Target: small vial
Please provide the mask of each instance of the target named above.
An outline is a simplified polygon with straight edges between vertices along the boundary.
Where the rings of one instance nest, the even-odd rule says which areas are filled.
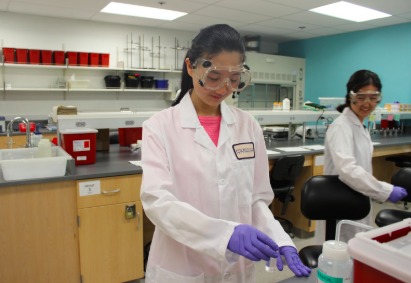
[[[270,258],[267,262],[266,260],[266,264],[265,268],[266,272],[274,272],[276,271],[276,267],[277,259],[275,258]]]
[[[283,106],[282,108],[282,102],[279,102],[278,106],[278,110],[282,110]]]

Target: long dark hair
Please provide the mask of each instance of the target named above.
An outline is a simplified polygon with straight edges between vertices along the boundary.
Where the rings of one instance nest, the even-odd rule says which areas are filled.
[[[201,58],[206,55],[208,60],[222,52],[238,52],[242,57],[243,62],[245,59],[245,47],[240,35],[235,29],[225,24],[216,24],[202,29],[192,40],[192,44],[185,57],[189,59],[192,65],[198,58]],[[192,81],[192,77],[188,74],[186,61],[184,61],[182,74],[181,91],[179,97],[173,102],[172,106],[178,105],[187,92],[194,87]]]
[[[376,86],[375,87],[379,90],[377,91],[381,91],[382,87],[382,85],[379,78],[377,74],[371,71],[367,70],[360,70],[356,72],[350,77],[350,78],[346,86],[347,87],[347,91],[345,104],[340,105],[336,108],[337,112],[338,110],[341,114],[346,107],[350,107],[350,92],[352,91],[356,92],[357,91],[363,87],[370,85]]]

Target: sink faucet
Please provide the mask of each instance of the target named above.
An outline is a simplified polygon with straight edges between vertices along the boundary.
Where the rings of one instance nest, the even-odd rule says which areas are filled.
[[[23,117],[17,117],[13,119],[12,119],[8,125],[7,130],[10,135],[11,139],[13,135],[13,123],[16,121],[20,121],[24,123],[26,127],[26,143],[25,148],[30,148],[32,147],[31,140],[30,129],[30,125],[29,120]],[[12,142],[10,142],[10,148],[12,148]]]

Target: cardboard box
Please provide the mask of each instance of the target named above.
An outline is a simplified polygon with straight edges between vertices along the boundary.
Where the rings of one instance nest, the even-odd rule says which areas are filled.
[[[110,130],[108,129],[98,129],[96,144],[96,151],[109,151],[110,147]]]

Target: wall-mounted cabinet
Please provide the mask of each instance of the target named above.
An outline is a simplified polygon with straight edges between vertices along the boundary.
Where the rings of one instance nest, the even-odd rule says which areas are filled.
[[[283,99],[287,97],[293,102],[294,86],[284,86],[273,84],[254,83],[256,84],[250,84],[238,97],[238,107],[245,110],[250,109],[260,110],[273,109],[273,102],[282,102]]]

